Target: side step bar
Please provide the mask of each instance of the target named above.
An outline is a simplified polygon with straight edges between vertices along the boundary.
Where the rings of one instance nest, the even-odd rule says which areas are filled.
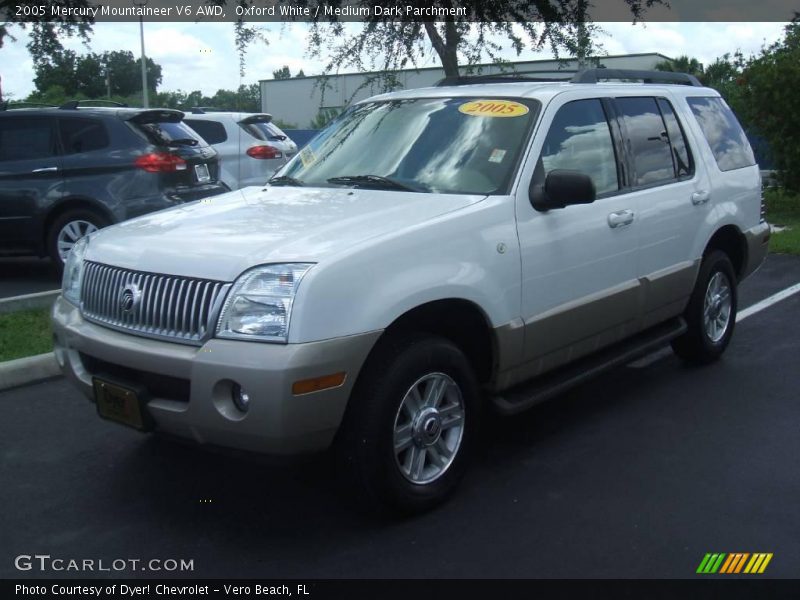
[[[650,329],[626,340],[534,379],[489,398],[500,414],[513,415],[560,394],[610,369],[627,364],[666,345],[673,339],[683,334],[688,329],[685,320],[680,317]]]

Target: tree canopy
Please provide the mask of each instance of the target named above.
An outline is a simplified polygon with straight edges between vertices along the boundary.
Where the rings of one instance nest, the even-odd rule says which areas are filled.
[[[129,96],[141,92],[141,58],[135,58],[131,51],[116,51],[100,54],[92,53],[79,56],[71,50],[64,50],[36,64],[34,81],[37,93],[44,93],[53,86],[60,86],[67,95],[80,95],[90,98],[100,98],[106,96],[110,82],[111,96]],[[162,81],[162,67],[147,57],[147,74],[148,88],[154,92]]]
[[[87,16],[70,17],[58,23],[42,21],[37,21],[35,17],[25,17],[24,21],[19,20],[16,13],[16,6],[20,3],[15,0],[0,0],[0,50],[6,38],[14,40],[14,29],[28,29],[30,36],[30,40],[27,46],[35,64],[55,56],[64,51],[61,40],[67,37],[79,37],[84,43],[88,43],[92,30],[92,18]],[[54,6],[66,8],[84,8],[90,5],[87,0],[50,0],[46,3],[49,8]],[[2,90],[0,91],[0,101],[3,101]]]

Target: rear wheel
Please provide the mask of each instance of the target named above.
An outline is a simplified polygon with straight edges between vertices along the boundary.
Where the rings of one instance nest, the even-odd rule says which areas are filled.
[[[737,281],[732,263],[724,251],[714,250],[705,256],[701,264],[697,282],[684,315],[689,329],[685,334],[673,341],[673,348],[677,355],[689,363],[698,364],[706,364],[717,360],[727,348],[733,333],[737,310]]]
[[[50,227],[47,240],[48,253],[59,269],[63,268],[69,253],[76,242],[81,238],[94,232],[108,224],[107,220],[95,212],[85,209],[69,210],[57,217]]]
[[[446,499],[460,481],[465,471],[476,428],[479,402],[478,386],[470,364],[460,349],[444,338],[420,334],[384,341],[368,362],[356,386],[336,446],[338,464],[350,493],[367,502],[369,507],[387,507],[405,513],[420,512],[432,508]]]

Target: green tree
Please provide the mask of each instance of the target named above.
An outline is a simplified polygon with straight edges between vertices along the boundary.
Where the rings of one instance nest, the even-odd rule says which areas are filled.
[[[771,154],[779,171],[779,179],[787,189],[800,192],[800,96],[796,93],[800,86],[800,12],[786,27],[783,39],[761,49],[760,53],[747,61],[741,74],[736,80],[738,91],[737,100],[739,115],[769,142]]]
[[[135,59],[132,53],[128,51],[105,52],[101,55],[92,53],[78,56],[71,50],[64,50],[36,64],[34,82],[37,93],[42,93],[54,86],[61,86],[67,95],[79,94],[87,98],[102,98],[108,94],[106,77],[109,76],[111,95],[126,97],[141,93],[141,59]],[[162,79],[161,67],[148,57],[147,62],[148,87],[154,94]]]
[[[694,75],[699,78],[703,77],[705,72],[703,65],[695,58],[685,55],[681,55],[674,59],[662,61],[655,65],[656,70],[671,72],[684,73]]]
[[[28,30],[30,39],[27,47],[36,64],[64,52],[62,40],[66,38],[77,37],[87,44],[92,31],[92,17],[80,15],[60,22],[48,22],[44,20],[38,20],[46,17],[26,17],[22,20],[17,17],[16,8],[21,2],[14,0],[0,0],[0,50],[6,39],[15,41],[14,30]],[[53,7],[80,9],[90,6],[88,0],[51,0],[45,4],[48,10]],[[4,100],[0,88],[0,101]],[[7,66],[4,62],[0,60],[0,65]]]
[[[511,49],[519,56],[524,49],[539,50],[548,47],[558,56],[562,51],[586,60],[596,49],[591,38],[598,28],[591,23],[589,2],[585,0],[517,0],[511,4],[506,0],[432,0],[425,5],[435,9],[465,8],[469,20],[446,17],[441,22],[421,21],[419,16],[409,15],[401,17],[366,16],[360,30],[354,33],[341,22],[333,21],[312,23],[310,50],[311,56],[326,60],[325,73],[335,72],[344,67],[383,73],[416,66],[420,60],[433,55],[438,58],[447,76],[458,76],[463,62],[467,67],[485,61],[502,64],[505,49]],[[628,8],[633,19],[640,19],[647,8],[654,4],[662,4],[661,0],[618,0]],[[358,0],[345,3],[358,8],[370,8],[372,0]],[[329,3],[336,6],[345,4],[344,0],[333,0]]]
[[[277,70],[273,71],[273,79],[280,80],[289,79],[292,77],[291,74],[290,69],[288,65],[284,65],[284,66]]]

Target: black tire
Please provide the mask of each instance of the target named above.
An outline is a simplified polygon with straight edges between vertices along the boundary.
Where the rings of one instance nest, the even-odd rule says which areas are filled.
[[[76,209],[69,210],[58,216],[48,228],[46,241],[48,254],[59,271],[63,270],[64,262],[61,258],[58,247],[58,236],[62,229],[71,222],[76,222],[80,221],[90,223],[95,227],[99,229],[108,225],[109,221],[98,213],[87,209]]]
[[[446,338],[424,334],[412,334],[383,340],[365,365],[353,392],[335,447],[339,483],[345,484],[347,495],[355,497],[360,507],[381,512],[387,509],[404,514],[420,513],[439,505],[453,492],[465,473],[478,426],[480,401],[478,383],[469,362],[461,350]],[[411,386],[428,376],[438,377],[443,373],[457,386],[463,406],[463,428],[452,460],[433,481],[415,484],[403,473],[394,449],[395,426],[400,418],[400,407]],[[448,403],[452,403],[455,392],[448,383]],[[436,470],[440,466],[431,464],[430,469]],[[438,446],[433,444],[436,455]]]
[[[737,287],[737,279],[734,268],[727,254],[719,250],[712,250],[703,258],[697,280],[684,315],[688,328],[687,332],[672,342],[673,349],[678,356],[688,363],[698,365],[708,364],[719,359],[727,347],[733,334],[736,319],[738,298]],[[731,306],[726,325],[717,339],[708,333],[704,318],[706,303],[705,298],[711,282],[718,274],[723,278],[730,291]]]

